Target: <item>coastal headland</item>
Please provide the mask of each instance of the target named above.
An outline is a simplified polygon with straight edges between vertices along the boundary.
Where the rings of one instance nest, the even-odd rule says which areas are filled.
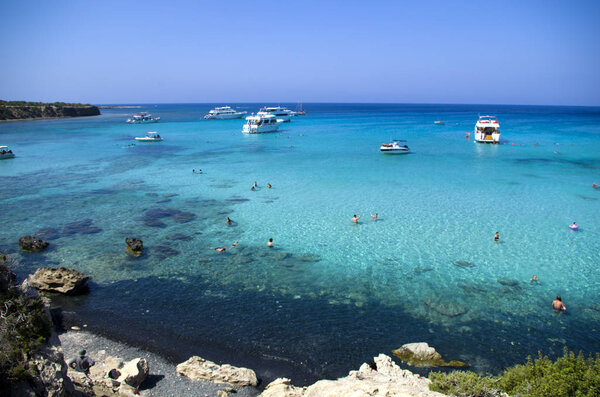
[[[0,121],[17,120],[30,120],[74,117],[93,116],[100,115],[100,111],[97,106],[85,104],[57,102],[51,103],[16,101],[0,101]]]

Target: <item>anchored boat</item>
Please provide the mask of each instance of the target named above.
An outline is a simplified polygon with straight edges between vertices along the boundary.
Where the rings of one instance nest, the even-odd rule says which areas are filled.
[[[500,127],[498,122],[495,116],[488,116],[480,116],[476,124],[475,129],[475,142],[481,143],[485,143],[498,144],[500,137]]]
[[[410,153],[410,148],[406,145],[400,145],[400,142],[406,142],[403,140],[393,140],[389,143],[383,143],[380,148],[380,152],[387,154],[406,154]]]

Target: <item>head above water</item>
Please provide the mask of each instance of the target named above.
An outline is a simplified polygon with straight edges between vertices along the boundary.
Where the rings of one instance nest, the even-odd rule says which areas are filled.
[[[556,300],[561,301],[562,301],[561,297],[559,294],[556,298]]]

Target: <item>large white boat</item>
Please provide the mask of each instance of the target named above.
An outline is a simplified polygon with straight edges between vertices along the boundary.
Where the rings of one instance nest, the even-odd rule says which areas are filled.
[[[135,137],[135,140],[139,142],[158,142],[163,141],[163,138],[156,132],[147,132],[145,137]]]
[[[248,112],[239,112],[235,110],[228,106],[222,107],[217,107],[209,111],[210,112],[203,117],[207,120],[224,119],[238,119],[243,117]]]
[[[294,114],[294,112],[286,108],[278,106],[276,107],[265,107],[259,110],[258,115],[273,115],[279,120],[283,122],[290,122],[291,118]]]
[[[135,114],[129,119],[125,122],[132,124],[137,124],[154,123],[159,122],[160,118],[161,117],[154,117],[146,112],[141,112],[137,114]]]
[[[269,114],[260,114],[260,112],[256,115],[250,116],[246,118],[247,122],[244,125],[242,131],[244,133],[253,134],[274,132],[278,130],[279,126],[282,122],[276,116]]]
[[[385,144],[387,143],[383,143],[380,148],[380,152],[387,154],[406,154],[410,153],[410,148],[406,145],[400,145],[400,142],[404,142],[406,141],[398,140],[392,140],[391,143]]]
[[[0,160],[3,159],[14,158],[15,156],[15,154],[7,147],[9,146],[0,146]]]
[[[498,144],[500,139],[500,127],[498,122],[495,116],[488,116],[480,116],[476,124],[475,129],[475,142],[482,143],[487,143]]]

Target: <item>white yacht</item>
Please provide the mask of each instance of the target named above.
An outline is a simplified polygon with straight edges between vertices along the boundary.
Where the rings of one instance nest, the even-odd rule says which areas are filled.
[[[291,110],[278,106],[276,107],[265,107],[259,110],[258,115],[273,115],[279,120],[286,122],[290,122],[291,117],[295,114]]]
[[[9,146],[0,146],[0,160],[3,159],[14,158],[15,156],[15,154],[7,147]]]
[[[387,144],[385,143],[381,145],[380,150],[382,153],[389,154],[406,154],[410,153],[410,150],[407,145],[400,145],[400,142],[406,142],[402,140],[392,140],[392,142]]]
[[[156,132],[147,132],[145,137],[135,137],[135,140],[139,142],[158,142],[163,141],[163,138]]]
[[[154,117],[146,112],[141,112],[137,114],[135,114],[129,119],[125,122],[132,124],[136,124],[153,123],[159,122],[160,118],[161,117]]]
[[[282,122],[276,116],[269,114],[260,114],[260,111],[257,115],[253,115],[246,118],[247,122],[244,124],[242,132],[245,133],[252,134],[274,132],[278,130],[279,126]]]
[[[207,120],[224,119],[238,119],[243,117],[248,112],[239,112],[235,110],[228,106],[222,107],[217,107],[209,111],[210,112],[203,117]]]
[[[500,127],[498,122],[495,116],[488,116],[480,116],[476,124],[475,129],[475,142],[482,143],[487,143],[498,144],[500,139]]]

